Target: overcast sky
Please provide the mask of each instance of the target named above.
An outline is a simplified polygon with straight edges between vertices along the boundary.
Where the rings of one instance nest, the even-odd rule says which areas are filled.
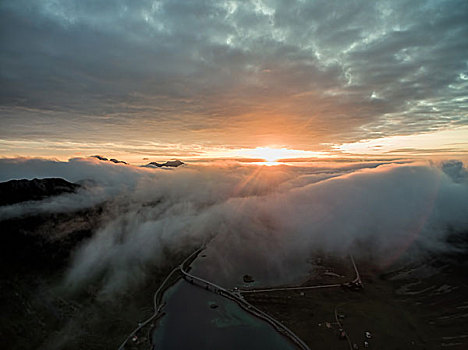
[[[379,141],[426,133],[435,136],[431,152],[447,151],[462,152],[468,150],[468,4],[467,0],[423,1],[412,0],[366,1],[226,1],[46,0],[41,1],[3,0],[0,4],[0,154],[4,156],[59,156],[88,155],[97,150],[122,155],[185,157],[205,156],[215,149],[278,146],[299,150],[344,152],[347,145],[365,145],[371,139],[377,139],[374,151],[380,147]],[[418,153],[418,145],[403,143],[393,148],[405,153],[405,147]],[[454,131],[448,142],[438,143],[438,133]]]

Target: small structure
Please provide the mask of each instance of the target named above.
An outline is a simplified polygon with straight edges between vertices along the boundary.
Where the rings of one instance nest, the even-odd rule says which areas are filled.
[[[346,339],[346,332],[344,330],[340,328],[339,331],[339,338],[342,339]]]
[[[350,282],[341,284],[341,286],[349,289],[355,291],[361,290],[363,287],[361,282],[357,281],[354,281]]]
[[[254,280],[252,276],[248,274],[245,274],[243,277],[243,281],[246,283],[250,283],[254,282]]]

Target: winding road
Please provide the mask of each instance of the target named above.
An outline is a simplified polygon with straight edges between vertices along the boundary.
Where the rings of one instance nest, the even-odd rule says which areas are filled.
[[[154,314],[137,326],[128,336],[123,342],[118,349],[123,350],[128,341],[134,337],[139,331],[157,317],[161,313],[164,303],[159,304],[159,299],[163,299],[161,294],[170,278],[177,272],[181,273],[183,278],[190,283],[197,285],[207,290],[227,298],[235,302],[247,312],[270,323],[277,331],[288,338],[303,350],[311,350],[296,334],[283,324],[266,313],[257,308],[244,299],[242,294],[281,291],[304,290],[339,287],[346,285],[362,287],[363,285],[352,254],[350,256],[356,276],[352,281],[346,284],[335,284],[311,286],[299,287],[292,287],[257,289],[229,290],[212,282],[191,274],[187,270],[187,263],[193,259],[206,248],[202,247],[191,254],[178,266],[173,269],[166,277],[154,294],[153,300],[154,308]],[[335,309],[335,314],[338,324],[341,324],[338,320],[336,308]],[[349,345],[351,340],[347,337]]]
[[[282,287],[257,289],[251,288],[253,289],[239,289],[239,293],[243,294],[252,293],[276,292],[279,291],[294,291],[292,290],[302,291],[314,289],[329,288],[348,286],[354,285],[362,289],[363,284],[358,270],[353,257],[351,254],[349,256],[353,266],[355,273],[355,278],[351,282],[345,283],[329,284],[325,285],[307,286]]]
[[[198,285],[212,292],[233,300],[235,302],[245,310],[250,313],[270,323],[277,331],[286,336],[302,349],[307,350],[311,350],[297,335],[279,321],[257,308],[245,300],[240,293],[232,292],[224,288],[206,280],[186,272],[181,264],[180,269],[185,279],[190,282]]]
[[[183,266],[195,256],[201,252],[205,248],[200,248],[187,257],[181,264],[173,269],[166,277],[159,287],[155,292],[153,297],[154,313],[147,319],[139,323],[137,327],[131,332],[119,347],[118,350],[124,350],[125,346],[141,329],[147,325],[159,315],[160,315],[162,309],[164,305],[164,303],[159,304],[158,302],[161,293],[164,289],[166,284],[169,280],[175,273],[183,270]]]

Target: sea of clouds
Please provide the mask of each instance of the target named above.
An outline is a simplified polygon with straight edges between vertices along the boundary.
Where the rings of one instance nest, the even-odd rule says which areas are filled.
[[[79,182],[84,185],[77,193],[58,196],[41,201],[0,207],[0,219],[45,212],[71,212],[105,203],[109,217],[94,235],[77,249],[65,280],[72,287],[101,275],[103,294],[125,290],[127,286],[141,282],[148,274],[148,267],[166,263],[167,252],[188,252],[208,242],[209,264],[215,272],[205,271],[222,283],[231,283],[246,272],[267,280],[287,280],[288,276],[300,274],[308,268],[305,262],[317,250],[339,254],[351,253],[374,259],[377,265],[389,265],[413,246],[422,251],[433,251],[451,249],[445,242],[448,233],[468,234],[468,173],[460,161],[448,161],[439,163],[423,162],[326,162],[303,166],[262,166],[227,163],[208,165],[188,165],[173,169],[152,169],[104,162],[94,159],[76,158],[65,162],[40,159],[0,159],[0,181],[25,178],[60,177],[72,182]]]

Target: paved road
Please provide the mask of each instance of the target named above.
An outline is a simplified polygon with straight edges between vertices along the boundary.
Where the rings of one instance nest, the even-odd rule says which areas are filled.
[[[126,338],[119,348],[119,350],[123,350],[127,342],[145,326],[160,314],[163,304],[158,304],[159,295],[172,275],[179,271],[188,282],[195,284],[212,292],[231,299],[248,312],[270,323],[276,330],[290,339],[303,350],[310,350],[310,348],[293,332],[279,321],[252,305],[243,298],[242,294],[249,293],[253,293],[296,290],[304,290],[339,287],[344,284],[335,284],[300,287],[269,288],[265,289],[254,289],[236,290],[232,291],[197,276],[191,274],[186,270],[188,262],[206,248],[202,247],[191,254],[177,267],[172,270],[162,283],[155,293],[153,299],[154,307],[154,311],[153,315],[143,322],[139,323],[138,327]],[[350,256],[356,276],[350,283],[362,287],[362,282],[352,254]],[[335,316],[339,325],[338,317],[335,309]],[[348,336],[347,335],[348,343],[351,344]]]
[[[205,248],[201,248],[196,251],[190,255],[178,266],[173,269],[166,277],[159,287],[155,292],[153,297],[154,313],[147,319],[139,323],[137,327],[132,331],[119,347],[118,349],[123,350],[125,346],[141,329],[147,325],[153,320],[160,314],[164,304],[159,304],[158,302],[160,295],[169,279],[177,272],[181,271],[183,267],[186,263]]]
[[[351,254],[349,255],[353,265],[353,267],[355,271],[356,276],[354,280],[351,282],[355,283],[358,283],[362,288],[363,286],[363,284],[358,270],[353,257]]]
[[[351,254],[349,256],[353,266],[355,273],[355,277],[352,281],[347,283],[331,284],[326,285],[306,286],[286,287],[274,288],[252,289],[239,289],[239,293],[243,294],[252,293],[277,292],[278,291],[290,291],[294,290],[301,291],[315,289],[328,288],[341,287],[344,285],[353,285],[363,287],[363,284],[358,270],[353,257]]]
[[[314,289],[327,288],[339,287],[343,285],[341,284],[330,284],[328,285],[307,286],[291,287],[274,288],[256,289],[242,289],[238,291],[242,294],[255,293],[270,292],[281,291],[285,291],[300,290],[298,291]]]
[[[199,277],[193,275],[185,271],[181,264],[180,270],[188,282],[196,284],[212,292],[233,300],[245,310],[250,313],[269,322],[277,331],[286,336],[299,346],[302,350],[310,350],[310,348],[297,336],[288,328],[280,322],[264,312],[260,310],[245,300],[240,293],[232,292],[227,289]]]
[[[343,303],[336,306],[335,305],[334,311],[335,319],[337,324],[339,325],[340,329],[344,329],[343,325],[340,321],[338,315],[338,307],[344,306],[344,305],[348,303]],[[348,346],[350,350],[353,350],[352,343],[350,338],[347,332],[345,332],[345,336],[348,343]]]
[[[119,347],[118,349],[120,350],[124,349],[125,346],[130,339],[134,336],[144,327],[148,324],[159,315],[164,304],[158,305],[157,301],[159,294],[169,279],[173,274],[179,270],[178,266],[177,268],[175,268],[168,274],[166,278],[160,286],[155,293],[153,298],[154,306],[154,314],[144,321],[139,323],[137,328],[134,329],[123,342]]]

